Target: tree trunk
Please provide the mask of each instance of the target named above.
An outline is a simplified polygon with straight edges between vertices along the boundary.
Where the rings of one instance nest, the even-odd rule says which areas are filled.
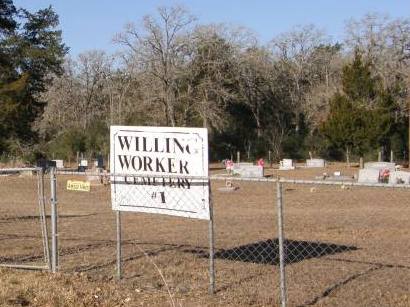
[[[348,167],[350,167],[350,151],[348,146],[346,146],[346,162]]]
[[[259,140],[262,136],[262,132],[260,116],[260,110],[259,106],[257,106],[256,113],[256,120],[257,132],[257,136]]]

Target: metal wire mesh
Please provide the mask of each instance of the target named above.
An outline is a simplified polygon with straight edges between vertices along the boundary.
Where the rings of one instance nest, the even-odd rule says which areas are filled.
[[[270,304],[278,302],[278,279],[276,274],[278,263],[276,224],[276,209],[274,200],[275,186],[271,180],[262,182],[231,180],[215,177],[211,182],[212,200],[214,207],[214,214],[216,278],[216,290],[230,293],[230,300],[239,304],[256,302],[260,304]],[[151,214],[140,212],[122,212],[122,258],[124,278],[134,288],[143,291],[169,291],[177,297],[203,295],[207,292],[209,284],[209,222],[164,214]],[[115,215],[112,210],[110,185],[105,185],[96,175],[64,175],[60,174],[57,181],[58,185],[59,238],[60,270],[67,272],[82,272],[96,279],[111,279],[115,277],[116,250]],[[164,206],[160,193],[164,191],[163,181],[156,185],[149,185],[149,192],[146,184],[132,184],[132,193],[122,195],[122,202],[134,205],[145,205]],[[167,187],[178,191],[178,193],[167,193],[163,196],[173,204],[184,203],[186,208],[193,212],[197,212],[203,208],[202,198],[194,197],[185,188],[169,187],[169,178]],[[91,182],[90,192],[67,191],[67,180],[87,180]],[[208,181],[203,178],[192,179],[190,187],[207,185]],[[141,183],[142,177],[135,181]]]
[[[122,224],[122,253],[123,279],[127,282],[137,291],[170,291],[175,295],[199,292],[203,293],[208,286],[208,264],[209,260],[208,223],[204,221],[166,215],[150,214],[142,212],[123,212],[121,216]],[[93,174],[85,176],[58,175],[59,222],[60,256],[60,270],[67,272],[85,273],[92,278],[107,280],[114,278],[116,269],[116,237],[115,214],[112,209],[110,187]],[[149,186],[153,188],[147,193],[146,187],[140,184],[134,184],[130,193],[122,195],[121,202],[137,206],[148,205],[164,205],[160,199],[163,186],[159,185]],[[67,180],[74,180],[91,181],[91,187],[89,192],[67,191]],[[181,192],[178,196],[165,195],[171,201],[184,201],[195,210],[190,194]],[[205,254],[197,254],[196,250],[203,250]],[[157,192],[159,202],[155,196]]]
[[[408,202],[410,195],[409,189],[340,185],[324,185],[319,184],[285,184],[283,189],[284,243],[286,270],[287,301],[290,306],[326,305],[363,306],[395,306],[407,304],[410,287],[410,245],[409,241],[410,209]]]
[[[270,179],[252,179],[234,178],[226,179],[214,176],[212,179],[214,183],[212,190],[212,197],[214,201],[215,227],[215,240],[216,281],[217,289],[223,291],[231,304],[236,305],[272,305],[277,306],[279,301],[279,262],[277,224],[277,213],[275,200],[276,188],[274,180]]]
[[[44,269],[48,268],[49,258],[47,234],[46,211],[46,198],[44,192],[44,178],[41,169],[14,169],[0,169],[0,266]]]
[[[213,204],[216,281],[217,294],[211,304],[232,305],[280,305],[281,286],[286,286],[286,302],[288,306],[320,305],[369,306],[407,306],[410,292],[409,189],[399,186],[365,185],[307,180],[281,180],[282,194],[278,193],[276,178],[251,179],[210,176],[211,200]],[[162,214],[122,212],[122,258],[124,277],[122,285],[136,291],[145,291],[157,293],[171,293],[174,299],[203,298],[209,286],[209,222],[203,220]],[[116,271],[116,239],[115,216],[112,209],[110,185],[97,174],[72,174],[58,174],[57,186],[60,271],[86,274],[90,279],[112,280]],[[10,175],[0,176],[1,186],[1,234],[0,241],[2,261],[11,260],[29,263],[42,255],[41,229],[38,223],[38,187],[37,176]],[[161,209],[169,204],[174,209],[178,209],[178,204],[189,212],[187,217],[191,217],[199,212],[203,213],[203,197],[192,196],[187,185],[178,187],[177,181],[148,181],[142,177],[132,181],[131,193],[121,193],[121,202],[137,207],[144,205]],[[92,185],[89,192],[67,190],[67,180],[89,181]],[[191,186],[202,187],[208,183],[208,178],[191,178]],[[284,276],[280,276],[281,241],[283,245]],[[23,240],[39,243],[37,252],[32,252],[32,244]],[[34,237],[34,223],[41,237]],[[283,225],[283,233],[278,225],[281,216]],[[45,194],[49,193],[47,183]]]

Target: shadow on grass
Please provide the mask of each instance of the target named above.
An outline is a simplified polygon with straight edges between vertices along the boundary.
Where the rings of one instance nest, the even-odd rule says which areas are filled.
[[[279,265],[279,239],[260,241],[228,249],[220,249],[214,255],[216,259],[220,259],[261,264]],[[341,245],[326,243],[305,241],[285,240],[284,242],[285,258],[285,263],[290,264],[313,258],[317,258],[330,255],[357,250],[357,247],[353,246]],[[183,251],[195,254],[201,257],[209,257],[209,254],[207,250],[197,249],[189,249]]]

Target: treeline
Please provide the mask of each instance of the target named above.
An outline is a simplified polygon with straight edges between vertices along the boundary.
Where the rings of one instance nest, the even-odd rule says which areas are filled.
[[[386,155],[392,149],[403,160],[407,155],[408,103],[409,75],[410,19],[391,19],[374,14],[347,22],[344,41],[335,43],[323,32],[312,25],[299,27],[275,37],[267,44],[258,43],[256,35],[246,29],[217,25],[203,25],[181,7],[158,8],[156,15],[144,17],[138,26],[129,23],[114,39],[122,51],[112,55],[102,51],[88,51],[75,58],[66,58],[60,73],[48,71],[53,78],[34,99],[45,107],[26,120],[28,138],[6,133],[1,135],[2,151],[19,155],[28,154],[19,147],[11,146],[17,139],[33,156],[46,155],[67,159],[75,157],[77,152],[85,152],[90,156],[109,151],[109,125],[147,125],[208,127],[212,160],[227,158],[239,151],[245,159],[267,157],[269,150],[274,160],[284,157],[299,159],[307,158],[309,153],[329,159],[343,159],[347,156],[369,156],[382,149]],[[17,69],[16,75],[24,75]],[[14,131],[11,125],[7,131]],[[61,52],[65,46],[59,45]]]

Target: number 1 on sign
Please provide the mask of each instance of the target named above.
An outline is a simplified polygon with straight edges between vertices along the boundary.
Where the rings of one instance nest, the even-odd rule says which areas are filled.
[[[158,192],[160,195],[161,201],[161,203],[165,203],[165,192],[161,191],[163,192]],[[152,199],[157,199],[157,192],[154,192],[153,192],[151,196]]]

